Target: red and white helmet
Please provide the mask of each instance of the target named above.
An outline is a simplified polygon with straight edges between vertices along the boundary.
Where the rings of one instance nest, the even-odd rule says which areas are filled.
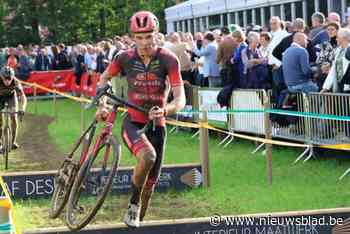
[[[132,33],[144,33],[149,32],[158,31],[159,27],[159,22],[156,16],[152,13],[148,11],[140,11],[136,13],[131,17],[130,26],[130,28]]]

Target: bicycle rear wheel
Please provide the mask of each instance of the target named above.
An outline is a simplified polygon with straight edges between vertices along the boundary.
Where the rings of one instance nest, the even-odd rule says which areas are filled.
[[[79,162],[74,158],[84,158],[88,153],[89,147],[93,139],[96,127],[92,126],[80,137],[72,151],[67,157],[61,166],[58,170],[54,180],[54,191],[52,196],[50,209],[49,212],[49,217],[54,219],[58,217],[64,208],[68,200],[69,194],[71,190],[75,177],[79,169]]]
[[[86,160],[81,167],[75,180],[69,197],[67,207],[66,222],[69,228],[74,231],[79,230],[88,224],[92,220],[103,203],[111,187],[118,165],[121,152],[121,146],[113,136],[108,136],[100,145],[96,145],[97,150],[95,155],[90,155],[89,159]],[[96,195],[90,203],[83,195],[89,193]]]
[[[3,153],[5,164],[5,170],[9,169],[8,168],[8,156],[12,146],[11,132],[9,127],[8,126],[4,128],[2,139],[3,149]]]

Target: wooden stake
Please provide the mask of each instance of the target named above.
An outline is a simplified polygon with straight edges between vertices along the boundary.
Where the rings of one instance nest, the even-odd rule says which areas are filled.
[[[209,153],[208,145],[209,141],[209,131],[206,127],[201,127],[200,130],[200,153],[202,169],[203,185],[204,188],[209,188],[210,186],[210,182]],[[204,110],[203,115],[201,121],[203,123],[208,123],[208,112]]]

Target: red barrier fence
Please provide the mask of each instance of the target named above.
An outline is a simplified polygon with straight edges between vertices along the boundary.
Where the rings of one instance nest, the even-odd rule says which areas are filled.
[[[100,74],[92,73],[90,74],[86,72],[82,75],[81,79],[80,86],[76,85],[76,77],[73,70],[61,70],[59,71],[37,71],[31,72],[30,76],[26,81],[30,83],[35,83],[50,89],[56,90],[62,92],[74,92],[83,94],[86,96],[94,96],[96,92],[96,86],[99,80]],[[24,86],[24,92],[28,95],[33,95],[34,91],[33,87]],[[37,94],[47,94],[47,91],[37,88]]]

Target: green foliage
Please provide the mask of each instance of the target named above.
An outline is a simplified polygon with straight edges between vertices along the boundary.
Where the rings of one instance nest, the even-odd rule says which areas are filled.
[[[155,13],[160,19],[161,31],[165,31],[164,9],[174,4],[174,0],[103,0],[99,1],[89,0],[63,0],[59,1],[53,0],[0,0],[0,17],[3,23],[0,27],[0,32],[3,37],[1,41],[0,46],[13,46],[19,43],[25,44],[34,43],[44,43],[44,44],[61,42],[70,43],[94,41],[107,37],[111,37],[118,34],[128,33],[129,28],[128,21],[132,14],[139,10],[149,10]],[[47,26],[50,32],[50,36],[43,41],[39,38],[38,25]],[[3,20],[10,15],[12,20]]]

